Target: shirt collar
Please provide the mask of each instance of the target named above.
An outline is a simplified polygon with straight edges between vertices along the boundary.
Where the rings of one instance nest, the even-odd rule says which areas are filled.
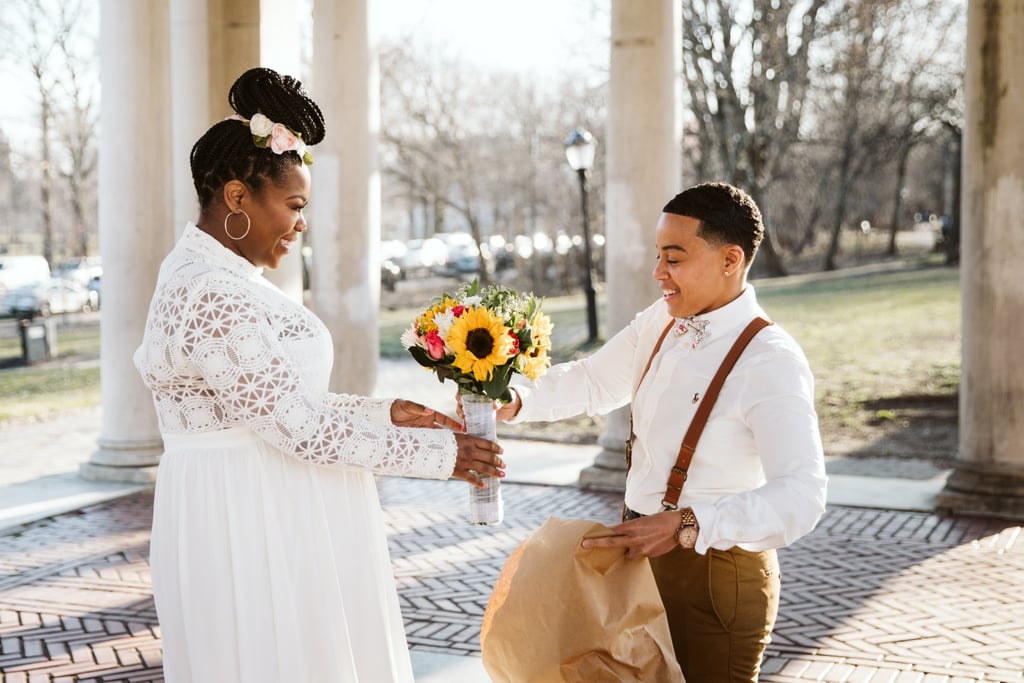
[[[672,334],[694,349],[717,336],[722,337],[731,330],[747,322],[755,316],[761,314],[760,308],[757,303],[756,294],[752,285],[747,283],[741,295],[724,306],[704,314],[689,317],[675,318],[676,323]]]
[[[227,248],[210,235],[196,226],[193,222],[189,221],[181,237],[181,243],[184,248],[198,255],[205,261],[214,263],[248,279],[254,279],[261,276],[263,269],[254,265],[244,258]]]

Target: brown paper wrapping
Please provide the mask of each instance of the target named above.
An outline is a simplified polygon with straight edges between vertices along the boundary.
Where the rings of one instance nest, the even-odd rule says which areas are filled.
[[[583,520],[566,520],[552,517],[512,553],[499,575],[483,619],[481,637],[483,665],[495,683],[615,683],[634,680],[655,683],[683,683],[683,677],[676,662],[664,610],[648,560],[625,560],[623,549],[583,549],[581,539],[613,533],[601,523]]]

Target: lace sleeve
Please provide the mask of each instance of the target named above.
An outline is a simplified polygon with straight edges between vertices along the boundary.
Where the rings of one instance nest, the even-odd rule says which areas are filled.
[[[368,422],[388,425],[392,424],[391,417],[391,406],[395,399],[373,398],[350,394],[328,393],[327,398],[328,404],[335,408],[344,410]]]
[[[222,286],[208,280],[191,282],[189,301],[180,329],[183,353],[195,367],[224,411],[241,421],[270,444],[295,458],[318,465],[362,467],[381,474],[448,479],[454,467],[456,447],[453,433],[443,430],[403,428],[362,420],[345,405],[334,405],[327,394],[315,394],[304,384],[296,366],[285,351],[265,316],[252,306],[245,294],[230,284]]]

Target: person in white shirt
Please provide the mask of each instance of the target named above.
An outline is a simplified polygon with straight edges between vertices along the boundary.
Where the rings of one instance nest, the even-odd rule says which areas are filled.
[[[677,658],[688,683],[755,682],[778,609],[780,575],[775,549],[789,545],[813,529],[825,510],[826,481],[823,452],[815,406],[812,374],[801,347],[777,324],[758,331],[726,377],[685,473],[677,472],[675,494],[667,486],[683,437],[726,354],[751,320],[766,316],[746,278],[764,232],[760,212],[753,200],[741,190],[723,183],[703,183],[678,194],[664,208],[656,229],[657,261],[654,274],[663,296],[588,358],[554,366],[537,383],[517,383],[512,401],[498,409],[499,421],[551,421],[583,413],[602,414],[632,402],[631,464],[626,481],[623,522],[613,528],[617,535],[584,540],[584,547],[621,547],[629,558],[649,558],[666,610]]]

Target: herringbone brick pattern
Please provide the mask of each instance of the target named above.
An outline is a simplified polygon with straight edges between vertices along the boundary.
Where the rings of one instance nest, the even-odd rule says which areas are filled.
[[[830,511],[815,532],[780,554],[783,567],[783,602],[760,680],[768,682],[823,681],[841,683],[960,683],[970,681],[1024,682],[1024,537],[1020,526],[995,520],[947,518],[929,514],[838,508]],[[31,525],[18,534],[0,537],[0,681],[7,683],[67,681],[162,681],[158,627],[149,590],[147,558],[151,495],[141,494]],[[467,492],[464,483],[383,479],[380,489],[410,647],[475,656],[479,654],[479,624],[494,580],[508,554],[550,515],[615,522],[621,500],[614,494],[546,486],[505,485],[506,521],[499,527],[474,527],[465,523]]]
[[[22,532],[0,538],[0,679],[5,683],[29,683],[57,681],[162,681],[159,632],[151,593],[148,562],[148,545],[152,498],[142,494],[107,505],[33,524]]]

